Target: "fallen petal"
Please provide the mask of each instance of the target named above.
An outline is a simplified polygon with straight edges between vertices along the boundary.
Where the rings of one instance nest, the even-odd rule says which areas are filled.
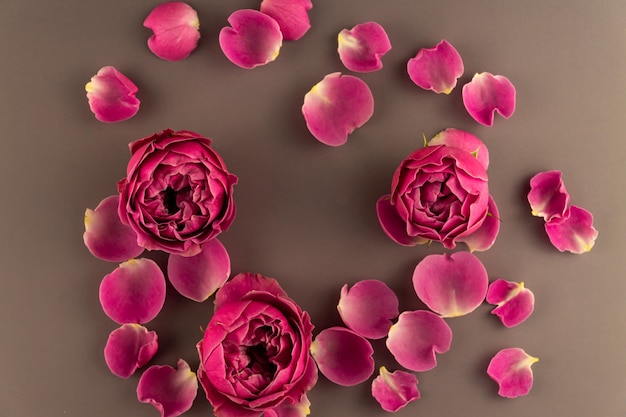
[[[178,370],[170,366],[161,366],[155,365],[150,367],[142,374],[137,387],[137,396],[140,402],[152,404],[159,411],[162,417],[173,417],[178,416],[190,409],[197,394],[198,382],[195,374],[184,360],[179,359],[177,365]]]
[[[128,378],[139,368],[148,363],[156,353],[158,349],[158,341],[157,334],[153,331],[148,331],[145,327],[138,324],[131,323],[125,324],[111,332],[104,349],[104,353],[105,361],[112,373],[122,378]]]
[[[459,129],[451,128],[447,128],[435,135],[432,139],[428,141],[428,146],[445,145],[450,147],[454,147],[462,149],[470,153],[487,169],[489,164],[489,153],[487,148],[481,139],[470,133]]]
[[[443,40],[432,48],[422,48],[415,57],[410,59],[407,64],[407,71],[411,80],[420,87],[426,90],[431,90],[437,93],[449,94],[453,90],[457,83],[458,78],[464,73],[464,67],[462,58],[455,48],[447,40]]]
[[[517,348],[507,348],[498,352],[491,360],[488,366],[487,373],[499,386],[498,394],[503,397],[512,398],[527,395],[532,388],[533,380],[533,375],[531,367],[538,359],[527,354],[523,349]]]
[[[148,40],[148,47],[155,55],[165,60],[172,61],[178,61],[186,58],[196,49],[200,36],[199,27],[200,25],[197,13],[191,6],[183,2],[174,1],[162,3],[155,7],[146,18],[143,23],[144,27],[152,30],[153,34]]]
[[[312,7],[312,0],[262,0],[260,7],[260,11],[272,17],[279,25],[284,40],[293,41],[302,37],[310,28],[310,22],[308,12]]]
[[[488,213],[480,227],[476,231],[469,235],[461,238],[459,240],[467,245],[470,252],[479,251],[484,251],[492,247],[499,233],[500,224],[499,212],[495,201],[490,194],[488,202]]]
[[[464,85],[462,91],[462,96],[465,107],[469,114],[478,122],[487,126],[492,126],[495,112],[508,119],[515,112],[516,92],[515,88],[509,79],[501,75],[494,75],[487,72],[475,74],[470,82]]]
[[[523,282],[519,283],[503,280],[505,279],[497,279],[489,285],[486,299],[487,303],[498,306],[490,312],[499,317],[502,323],[508,328],[514,327],[525,321],[532,313],[534,309],[534,295],[530,290],[525,287]]]
[[[593,227],[593,217],[591,213],[585,209],[572,205],[566,211],[563,217],[554,217],[545,224],[545,229],[552,244],[561,252],[567,251],[578,254],[590,251],[593,247],[596,239],[598,235],[598,231]]]
[[[565,187],[562,177],[561,171],[555,170],[551,171],[539,172],[530,179],[530,190],[527,196],[532,212],[533,216],[543,217],[545,221],[549,221],[555,217],[562,217],[565,213],[570,201],[570,196]]]
[[[126,120],[134,116],[139,110],[140,102],[135,96],[138,90],[135,84],[123,74],[111,66],[105,66],[98,71],[85,86],[89,107],[99,121],[110,123]]]
[[[347,69],[356,72],[371,72],[383,68],[382,57],[391,50],[391,44],[387,34],[382,26],[375,22],[366,22],[355,26],[350,30],[344,29],[339,32],[338,39],[338,53],[341,61]]]
[[[306,395],[304,395],[299,403],[293,404],[292,405],[289,401],[285,401],[278,406],[272,409],[268,409],[264,411],[263,417],[307,417],[310,413],[310,408],[311,404]]]
[[[395,412],[406,406],[407,404],[420,398],[420,393],[418,389],[418,381],[415,375],[411,373],[399,370],[390,373],[384,366],[380,368],[379,375],[372,381],[372,395],[379,403],[384,410],[390,412]]]

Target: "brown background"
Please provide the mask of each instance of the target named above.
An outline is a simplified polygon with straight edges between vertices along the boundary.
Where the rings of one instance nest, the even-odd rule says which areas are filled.
[[[401,294],[401,309],[420,307],[409,284],[413,267],[428,253],[444,253],[442,246],[404,248],[388,240],[377,223],[374,201],[388,190],[393,170],[406,155],[421,144],[422,131],[429,137],[447,126],[465,129],[484,139],[491,153],[490,189],[500,208],[502,228],[494,248],[479,255],[492,277],[523,281],[536,293],[536,313],[518,328],[504,329],[485,304],[469,316],[448,320],[454,332],[453,346],[434,370],[418,375],[422,399],[399,412],[397,416],[523,416],[618,417],[626,414],[624,237],[626,233],[624,178],[626,116],[626,3],[619,1],[465,1],[365,0],[316,1],[310,16],[313,27],[300,41],[285,43],[276,62],[253,70],[238,69],[223,56],[216,39],[229,14],[240,7],[258,8],[259,1],[190,1],[200,15],[202,38],[196,51],[186,61],[171,63],[154,57],[145,44],[149,34],[141,22],[158,1],[93,0],[35,1],[1,1],[0,11],[0,95],[0,154],[2,250],[0,254],[0,415],[10,417],[159,416],[156,410],[135,400],[136,375],[125,381],[110,374],[101,355],[108,333],[117,326],[102,313],[97,296],[99,281],[116,266],[91,257],[82,242],[84,210],[112,193],[126,166],[128,142],[166,128],[193,130],[210,137],[240,182],[236,189],[238,218],[222,240],[231,253],[233,272],[252,271],[278,278],[290,295],[309,311],[318,330],[339,323],[335,307],[341,286],[365,278],[380,278]],[[336,36],[340,29],[374,19],[386,28],[393,46],[381,71],[362,76],[375,94],[375,115],[340,149],[318,143],[307,131],[300,110],[304,94],[328,72],[345,71],[336,54]],[[423,91],[409,81],[404,64],[422,47],[431,47],[445,37],[461,52],[466,70],[460,85],[482,70],[508,76],[518,89],[517,111],[510,120],[498,118],[492,128],[481,126],[466,115],[458,87],[449,97]],[[548,242],[539,219],[531,217],[525,198],[529,178],[540,170],[561,169],[573,203],[591,210],[600,235],[592,252],[579,256],[559,253]],[[198,304],[171,293],[160,316],[147,326],[159,333],[162,348],[152,363],[174,365],[180,356],[197,367],[194,346],[210,316],[211,302]],[[142,106],[136,118],[117,124],[100,124],[89,111],[83,85],[104,65],[114,65],[138,84]],[[496,350],[516,345],[541,359],[534,367],[536,384],[529,396],[511,401],[497,396],[497,387],[485,374],[486,365]],[[386,416],[369,395],[369,384],[340,388],[322,378],[310,394],[313,417]],[[212,415],[200,391],[189,417]],[[378,342],[377,366],[395,367]]]

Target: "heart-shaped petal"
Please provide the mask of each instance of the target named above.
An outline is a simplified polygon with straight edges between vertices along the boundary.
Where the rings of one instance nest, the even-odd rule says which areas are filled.
[[[136,85],[127,77],[112,66],[105,66],[98,71],[85,86],[89,107],[99,121],[110,123],[126,120],[134,116],[139,110],[140,102],[136,96],[138,89]]]
[[[158,341],[157,334],[153,331],[149,331],[143,326],[133,323],[129,323],[121,326],[110,333],[104,351],[105,362],[113,374],[123,378],[128,378],[139,368],[145,365],[156,353],[158,349]]]
[[[562,178],[562,172],[557,170],[539,172],[530,179],[530,190],[527,196],[532,212],[532,216],[542,217],[545,221],[549,221],[555,217],[562,217],[565,213],[570,201],[570,196],[566,189],[565,185]]]
[[[437,93],[449,94],[455,88],[458,78],[464,73],[464,67],[462,59],[457,50],[447,40],[443,40],[432,48],[424,48],[420,49],[415,57],[410,59],[407,64],[407,71],[411,80],[420,87],[426,90],[431,90]]]
[[[593,225],[593,216],[588,210],[572,205],[566,211],[563,217],[554,217],[545,224],[545,229],[551,243],[561,252],[568,251],[577,254],[588,252],[593,248],[598,232]]]
[[[477,73],[473,76],[472,80],[463,86],[462,93],[463,102],[467,111],[477,122],[487,126],[492,126],[495,112],[507,119],[512,116],[515,110],[516,100],[516,92],[515,88],[509,79],[501,75],[494,75],[487,72]]]
[[[155,365],[149,368],[142,374],[137,387],[137,396],[140,402],[151,404],[159,411],[162,417],[175,417],[180,415],[190,409],[196,397],[198,388],[198,381],[195,374],[183,359],[179,359],[177,365],[177,370],[170,366],[161,366]]]
[[[380,368],[379,375],[372,381],[372,395],[379,403],[384,410],[390,412],[395,412],[406,406],[407,404],[420,398],[420,393],[417,386],[418,381],[415,375],[411,373],[399,370],[390,373],[384,366]]]
[[[284,40],[293,41],[302,37],[310,28],[310,22],[308,12],[312,7],[312,0],[262,0],[260,7],[260,11],[272,17],[279,25]]]
[[[144,27],[152,30],[153,34],[148,40],[148,47],[155,55],[165,60],[172,61],[178,61],[186,58],[196,49],[200,36],[199,27],[200,25],[197,13],[191,6],[183,2],[174,1],[162,3],[155,7],[146,18],[143,23]]]
[[[491,360],[487,369],[488,375],[499,384],[498,394],[503,397],[510,398],[514,398],[527,395],[531,389],[533,384],[533,374],[531,367],[538,359],[527,354],[523,349],[517,348],[506,348],[498,352]]]
[[[376,22],[367,22],[357,25],[350,29],[344,29],[339,32],[338,37],[338,53],[341,61],[347,69],[356,72],[372,72],[383,68],[382,57],[391,50],[391,44],[387,34],[383,27]]]
[[[486,299],[487,303],[498,306],[490,313],[497,315],[505,326],[509,328],[517,326],[526,320],[532,313],[534,309],[534,295],[530,290],[525,287],[523,282],[519,283],[509,281],[502,279],[497,279],[489,285]]]

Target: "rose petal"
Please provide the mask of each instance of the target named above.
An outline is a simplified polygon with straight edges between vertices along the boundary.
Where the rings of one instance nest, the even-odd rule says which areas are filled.
[[[305,96],[302,111],[308,128],[312,135],[322,143],[332,146],[339,146],[345,144],[349,134],[366,123],[372,115],[374,110],[374,100],[371,91],[366,83],[357,77],[336,72],[325,76],[323,80],[316,84]]]
[[[157,264],[149,259],[141,258],[129,260],[121,264],[111,273],[104,277],[99,288],[99,296],[102,307],[107,316],[118,323],[147,323],[157,316],[164,304],[166,291],[165,278],[163,273]]]
[[[379,403],[384,410],[390,412],[395,412],[406,406],[407,404],[420,398],[420,393],[417,386],[418,381],[415,375],[411,373],[399,370],[390,373],[383,365],[379,371],[379,375],[372,381],[372,395]]]
[[[157,334],[153,331],[148,331],[145,327],[138,324],[130,323],[125,324],[111,332],[104,349],[104,353],[105,361],[111,372],[116,375],[123,378],[128,378],[139,368],[145,365],[156,353],[158,349],[158,342]]]
[[[562,217],[565,213],[570,201],[570,196],[565,187],[562,177],[561,171],[555,170],[551,171],[539,172],[530,179],[530,190],[527,196],[532,212],[533,216],[543,217],[545,221],[549,221],[555,217]]]
[[[432,310],[444,317],[453,317],[465,315],[476,309],[482,303],[485,298],[489,284],[487,271],[480,260],[470,252],[457,252],[450,254],[437,254],[427,256],[417,264],[413,274],[413,285],[418,297]]]
[[[517,348],[506,348],[498,352],[491,360],[488,366],[487,373],[499,386],[498,394],[503,397],[512,398],[527,395],[532,388],[533,380],[533,375],[531,367],[538,359],[527,354],[523,349]]]
[[[407,227],[406,222],[403,221],[398,214],[397,210],[390,202],[391,195],[385,195],[378,200],[376,208],[380,225],[387,236],[397,243],[406,246],[413,246],[429,242],[428,239],[410,236],[406,233]]]
[[[304,395],[299,403],[292,404],[287,401],[285,401],[278,406],[272,409],[266,409],[264,412],[263,417],[307,417],[310,413],[310,408],[311,404],[306,395]],[[238,417],[242,417],[241,410],[237,416]]]
[[[377,280],[361,280],[350,288],[346,284],[342,289],[337,309],[345,325],[362,336],[371,339],[379,339],[386,336],[392,324],[391,320],[396,318],[399,313],[397,296],[384,282]]]
[[[352,386],[363,382],[369,378],[374,371],[373,348],[369,341],[351,330],[340,327],[332,327],[321,331],[311,345],[311,353],[321,373],[332,382],[344,386]]]
[[[465,243],[471,252],[478,251],[484,251],[492,247],[499,233],[500,224],[499,212],[495,201],[490,194],[488,202],[488,213],[480,227],[470,235],[460,238],[459,241]]]
[[[228,21],[231,26],[222,28],[219,35],[219,44],[226,57],[237,66],[248,69],[274,61],[278,56],[282,43],[283,37],[278,23],[271,17],[259,11],[250,9],[244,9],[236,11],[229,16]]]
[[[186,58],[196,49],[200,36],[199,27],[200,25],[197,13],[191,6],[183,2],[165,2],[155,7],[146,18],[143,23],[144,27],[152,30],[153,34],[148,40],[148,47],[155,55],[165,60],[172,61],[178,61]]]
[[[85,86],[86,94],[90,108],[97,120],[108,123],[123,121],[133,117],[139,110],[140,102],[135,96],[138,90],[136,85],[122,73],[112,66],[105,66],[98,71]]]
[[[420,87],[426,90],[431,90],[437,93],[449,94],[457,84],[457,79],[464,73],[464,65],[461,57],[455,48],[447,40],[441,40],[435,47],[427,49],[425,48],[420,49],[416,56],[408,61],[407,66],[407,71],[411,80]]]
[[[338,39],[338,53],[341,61],[347,69],[356,72],[371,72],[381,69],[383,65],[381,57],[391,50],[391,44],[387,34],[382,26],[375,22],[366,22],[355,26],[350,30],[344,29],[339,32]]]
[[[430,370],[436,366],[436,353],[444,353],[449,350],[452,339],[452,331],[443,318],[429,311],[422,310],[404,312],[400,314],[397,322],[391,328],[385,344],[399,364],[410,370],[419,372]]]
[[[272,17],[279,25],[284,40],[292,41],[301,38],[310,28],[310,24],[308,12],[312,7],[312,0],[262,0],[260,7],[260,11]]]
[[[487,72],[475,74],[470,82],[464,85],[462,91],[462,96],[465,107],[469,114],[478,122],[487,126],[492,126],[495,112],[508,119],[515,112],[516,92],[515,88],[509,79],[501,75],[494,75]]]
[[[287,297],[287,293],[281,288],[277,280],[273,278],[265,277],[259,274],[247,273],[239,273],[219,289],[216,295],[215,302],[215,308],[216,310],[225,304],[232,302],[238,302],[249,292],[254,291],[267,292],[275,296]]]
[[[545,224],[545,229],[552,244],[561,252],[567,251],[578,254],[590,251],[593,247],[596,239],[598,235],[598,231],[593,227],[593,217],[591,213],[585,209],[572,205],[566,211],[563,217],[555,217]]]
[[[432,139],[427,142],[428,146],[445,145],[462,149],[470,153],[487,169],[489,164],[489,153],[487,148],[481,139],[470,133],[459,129],[451,128],[447,128],[435,135]]]
[[[174,417],[182,414],[190,409],[197,394],[198,382],[195,374],[183,359],[179,359],[177,365],[177,370],[170,366],[152,366],[143,373],[139,381],[137,388],[137,396],[140,402],[152,404],[159,411],[162,417]]]
[[[504,326],[509,328],[517,326],[526,320],[532,313],[534,309],[534,295],[529,289],[525,288],[523,282],[519,283],[503,280],[505,279],[497,279],[489,285],[486,299],[487,303],[498,306],[490,312],[499,317]]]

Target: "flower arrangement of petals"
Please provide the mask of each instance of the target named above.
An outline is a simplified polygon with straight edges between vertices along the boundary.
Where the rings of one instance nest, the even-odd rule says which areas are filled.
[[[148,47],[158,57],[168,61],[177,61],[185,59],[196,49],[200,36],[199,28],[200,24],[196,10],[186,3],[177,1],[162,3],[155,7],[144,20],[143,24],[146,28],[151,29],[153,33],[148,40]]]
[[[391,44],[387,34],[383,27],[376,22],[367,22],[356,25],[351,29],[342,29],[338,35],[338,53],[341,61],[347,69],[356,72],[371,72],[379,70],[383,67],[382,58],[385,54],[391,50]]]
[[[131,118],[136,115],[140,106],[140,102],[136,95],[138,88],[129,78],[112,66],[105,66],[98,71],[85,86],[86,93],[90,109],[95,116],[97,120],[107,123],[120,122]]]
[[[455,88],[457,81],[462,75],[464,71],[464,66],[463,61],[459,53],[448,41],[444,39],[432,48],[424,48],[420,49],[416,56],[408,60],[407,65],[407,71],[411,80],[420,87],[426,90],[431,90],[437,93],[449,94]]]

